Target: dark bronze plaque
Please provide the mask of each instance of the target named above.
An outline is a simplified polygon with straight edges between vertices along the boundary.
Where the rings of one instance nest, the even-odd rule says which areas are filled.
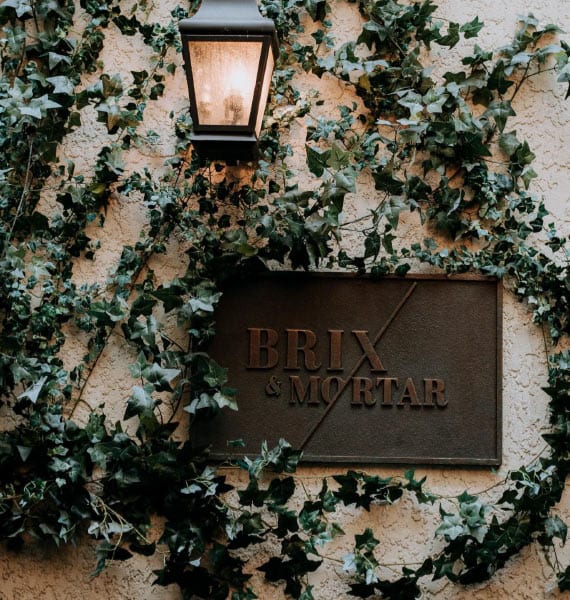
[[[263,439],[271,445],[283,438],[304,451],[305,461],[331,462],[496,465],[501,463],[501,286],[495,281],[479,278],[441,278],[423,277],[389,278],[378,281],[350,276],[278,274],[234,285],[225,291],[216,316],[216,336],[209,351],[219,363],[229,369],[229,385],[238,389],[239,412],[228,411],[210,421],[197,423],[193,431],[199,443],[211,443],[214,458],[257,454]],[[246,448],[228,448],[227,440],[243,439]]]

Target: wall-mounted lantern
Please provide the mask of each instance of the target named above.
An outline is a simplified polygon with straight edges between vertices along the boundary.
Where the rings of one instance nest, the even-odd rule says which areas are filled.
[[[192,18],[182,20],[179,25],[190,96],[190,107],[194,132],[191,140],[199,155],[205,158],[226,160],[232,162],[254,158],[269,90],[273,68],[278,52],[278,44],[274,22],[260,15],[256,0],[203,0],[199,10]]]

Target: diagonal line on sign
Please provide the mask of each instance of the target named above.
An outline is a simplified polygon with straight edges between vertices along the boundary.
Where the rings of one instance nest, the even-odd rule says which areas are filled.
[[[364,352],[353,368],[350,374],[339,387],[337,392],[317,422],[308,433],[299,447],[300,450],[303,450],[332,409],[336,402],[342,394],[351,380],[357,373],[365,358],[367,352]],[[393,311],[386,322],[376,336],[372,344],[374,348],[380,340],[385,334],[389,327],[412,294],[417,286],[417,282],[414,282],[408,289],[403,297]]]

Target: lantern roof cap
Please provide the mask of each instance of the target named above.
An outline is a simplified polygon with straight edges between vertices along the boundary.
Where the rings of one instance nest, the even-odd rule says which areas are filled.
[[[256,0],[203,0],[199,9],[193,17],[181,20],[179,24],[181,34],[204,34],[217,35],[221,34],[268,35],[274,36],[276,41],[276,30],[273,21],[262,16],[259,11]]]

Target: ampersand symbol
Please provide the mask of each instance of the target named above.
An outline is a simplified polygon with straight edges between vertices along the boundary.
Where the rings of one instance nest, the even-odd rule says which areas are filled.
[[[281,381],[274,376],[271,376],[268,383],[265,388],[265,391],[268,396],[280,396],[281,392]]]

